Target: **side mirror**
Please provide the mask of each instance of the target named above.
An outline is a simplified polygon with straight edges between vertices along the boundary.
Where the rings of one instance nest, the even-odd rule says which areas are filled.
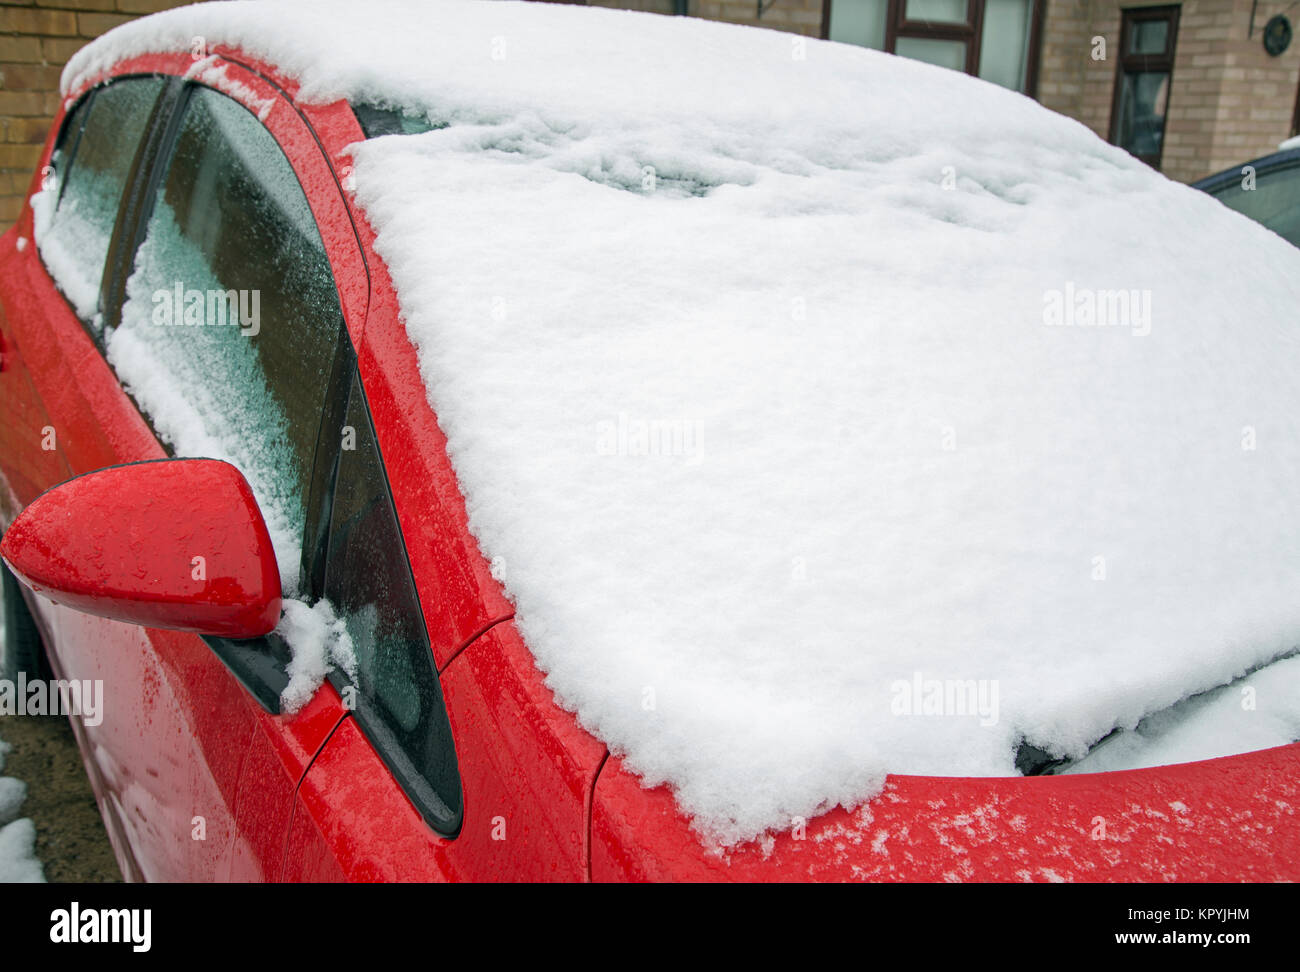
[[[213,459],[170,459],[109,467],[71,479],[44,492],[16,517],[0,543],[0,556],[23,584],[52,601],[92,615],[147,626],[239,639],[263,636],[275,628],[281,609],[280,577],[271,540],[250,486],[235,466]]]

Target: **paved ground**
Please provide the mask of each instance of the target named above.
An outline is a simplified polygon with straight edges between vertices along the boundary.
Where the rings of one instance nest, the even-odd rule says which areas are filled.
[[[32,818],[36,828],[36,852],[49,882],[116,882],[122,880],[69,724],[63,716],[0,716],[0,737],[13,747],[5,762],[4,774],[27,782],[28,795],[19,815]]]

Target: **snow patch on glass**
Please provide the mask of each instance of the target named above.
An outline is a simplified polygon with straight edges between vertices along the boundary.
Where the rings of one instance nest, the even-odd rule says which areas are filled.
[[[354,683],[357,679],[357,662],[353,643],[344,619],[339,617],[328,600],[321,600],[312,606],[297,600],[286,600],[283,605],[283,614],[275,631],[290,647],[293,656],[286,669],[290,681],[281,694],[281,704],[287,713],[295,713],[308,702],[333,668],[338,666]]]

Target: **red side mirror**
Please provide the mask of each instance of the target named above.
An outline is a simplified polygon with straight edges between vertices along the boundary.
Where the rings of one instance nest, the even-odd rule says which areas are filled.
[[[13,573],[33,591],[55,602],[93,615],[148,626],[233,638],[261,637],[274,629],[282,607],[279,573],[267,528],[248,483],[233,465],[212,459],[174,459],[110,467],[69,480],[40,495],[14,521],[0,543],[0,554]]]

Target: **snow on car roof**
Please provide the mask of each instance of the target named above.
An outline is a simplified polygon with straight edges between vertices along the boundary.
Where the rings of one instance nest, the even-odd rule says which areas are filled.
[[[135,21],[90,44],[65,69],[65,91],[132,54],[227,43],[280,67],[314,100],[345,98],[427,114],[434,131],[376,139],[355,148],[356,197],[374,225],[467,501],[471,527],[517,606],[517,622],[558,699],[650,785],[667,782],[703,834],[732,843],[877,793],[885,774],[1013,775],[1020,745],[1078,758],[1100,737],[1293,650],[1300,635],[1299,251],[1208,197],[1168,180],[1033,100],[957,73],[860,48],[692,19],[526,3],[206,4]]]

